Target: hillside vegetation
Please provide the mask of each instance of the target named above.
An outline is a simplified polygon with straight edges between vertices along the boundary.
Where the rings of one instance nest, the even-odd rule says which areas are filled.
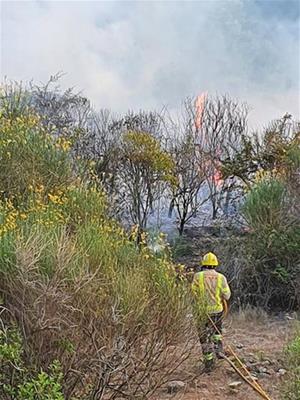
[[[180,126],[171,125],[176,132],[182,132],[171,142],[161,115],[143,112],[113,119],[108,112],[94,113],[86,99],[67,91],[62,93],[57,89],[9,86],[2,87],[0,110],[0,399],[32,400],[146,398],[156,391],[190,355],[194,344],[194,334],[190,319],[192,302],[183,266],[174,264],[170,248],[163,233],[152,239],[147,232],[149,217],[162,195],[170,199],[170,212],[177,211],[179,235],[183,235],[185,225],[201,208],[204,200],[211,202],[213,220],[219,215],[224,216],[234,197],[238,196],[240,204],[236,217],[248,231],[241,237],[228,237],[224,246],[224,269],[232,281],[235,304],[287,309],[299,307],[300,270],[299,247],[300,238],[299,219],[299,125],[286,117],[264,132],[262,140],[245,132],[245,109],[225,98],[210,100],[202,123],[207,135],[215,135],[213,140],[204,142],[202,150],[195,151],[195,139],[190,128],[193,115]],[[298,391],[298,338],[286,350],[292,367],[290,391]],[[212,120],[215,110],[223,110],[221,123],[216,131]],[[209,192],[208,198],[203,200],[202,188]],[[197,310],[200,323],[204,310]],[[185,112],[193,112],[190,101]]]
[[[110,398],[145,395],[154,391],[166,378],[170,370],[177,367],[188,354],[188,342],[186,314],[188,303],[185,288],[176,286],[173,266],[166,257],[155,257],[143,243],[136,247],[133,232],[130,239],[121,226],[107,217],[107,198],[95,185],[75,174],[72,168],[68,142],[52,136],[42,125],[36,115],[8,117],[2,115],[0,120],[1,150],[1,239],[0,243],[1,321],[0,351],[1,357],[1,383],[0,390],[2,399],[21,399],[102,398],[106,394]],[[177,342],[185,343],[181,351],[172,352],[168,346]]]

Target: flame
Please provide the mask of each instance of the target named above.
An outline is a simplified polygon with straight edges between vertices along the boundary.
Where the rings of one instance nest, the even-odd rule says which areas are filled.
[[[195,104],[195,119],[194,123],[195,125],[197,134],[202,127],[204,110],[208,93],[207,92],[203,92],[196,97]],[[206,162],[208,170],[212,170],[210,177],[214,183],[216,187],[220,187],[223,183],[224,182],[219,165],[214,165],[213,161],[211,160],[207,160]],[[203,138],[204,142],[204,147],[208,142],[207,138]]]
[[[202,126],[203,112],[205,107],[205,103],[207,95],[207,92],[203,92],[202,94],[198,95],[195,101],[195,107],[196,111],[195,116],[195,125],[197,132],[201,127]]]
[[[224,180],[223,181],[222,175],[220,170],[218,170],[214,173],[213,178],[213,180],[216,186],[219,187],[223,184]]]

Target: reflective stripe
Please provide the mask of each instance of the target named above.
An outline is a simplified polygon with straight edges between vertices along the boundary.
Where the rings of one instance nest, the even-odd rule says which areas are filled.
[[[216,334],[212,336],[213,343],[214,342],[221,342],[222,340],[222,335]]]
[[[208,361],[213,360],[214,358],[214,353],[207,353],[203,355],[205,360]]]
[[[223,309],[222,301],[221,297],[222,291],[222,284],[223,278],[221,274],[218,274],[217,281],[215,297],[216,297],[216,309],[222,311]]]
[[[201,292],[204,293],[205,289],[204,282],[204,272],[200,272],[199,275],[199,287]]]

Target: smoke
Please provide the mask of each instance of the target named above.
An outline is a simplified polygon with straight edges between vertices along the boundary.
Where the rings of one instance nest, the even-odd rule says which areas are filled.
[[[211,94],[226,93],[249,103],[252,108],[251,121],[253,126],[265,125],[270,119],[280,117],[287,111],[299,118],[299,68],[299,1],[229,1],[176,2],[78,2],[74,1],[48,2],[44,1],[2,2],[1,25],[1,75],[11,79],[45,81],[56,72],[63,71],[67,73],[62,82],[65,87],[71,86],[83,92],[98,108],[105,107],[121,112],[131,109],[159,108],[164,105],[174,110],[180,107],[180,102],[184,97],[206,91]]]

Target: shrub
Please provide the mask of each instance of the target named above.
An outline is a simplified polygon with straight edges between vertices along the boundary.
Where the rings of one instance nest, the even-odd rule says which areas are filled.
[[[44,129],[39,122],[39,118],[34,115],[29,115],[22,117],[18,117],[15,119],[0,118],[0,146],[1,168],[0,172],[1,196],[3,199],[7,198],[14,199],[15,196],[22,198],[30,193],[29,189],[33,187],[37,189],[44,189],[48,192],[63,185],[69,185],[72,180],[71,167],[68,154],[69,142],[61,138],[56,139],[47,132]]]
[[[105,397],[111,399],[123,397],[140,398],[150,394],[188,357],[192,349],[189,323],[186,319],[187,310],[190,306],[189,295],[184,285],[178,285],[173,265],[167,256],[160,255],[156,257],[143,242],[137,249],[133,236],[129,239],[123,229],[107,216],[107,202],[102,192],[73,174],[68,149],[63,149],[41,129],[37,119],[31,127],[30,122],[22,119],[22,129],[17,121],[6,122],[11,136],[31,138],[23,141],[7,159],[10,168],[15,167],[19,175],[12,186],[4,175],[0,175],[5,188],[0,204],[0,294],[8,311],[3,323],[6,329],[11,330],[13,325],[18,327],[19,343],[11,353],[16,357],[22,358],[22,368],[29,371],[23,383],[14,383],[8,398],[15,398],[17,392],[20,399],[61,398],[61,385],[64,398],[99,399]],[[59,360],[63,373],[57,377],[51,374],[51,366],[54,360]],[[6,380],[10,378],[10,370],[3,369]],[[24,158],[34,155],[30,160]],[[180,349],[175,345],[180,342]]]
[[[64,400],[61,384],[63,376],[58,362],[53,362],[49,367],[49,372],[42,371],[38,372],[30,370],[26,365],[23,358],[24,353],[21,335],[16,327],[7,327],[1,319],[0,338],[0,389],[1,399],[30,400]],[[2,309],[2,314],[5,309]]]
[[[285,211],[286,190],[284,184],[278,180],[274,179],[267,179],[262,181],[257,185],[253,187],[246,198],[243,208],[244,215],[251,228],[257,230],[255,231],[279,229],[284,222],[285,215]]]
[[[6,304],[22,328],[22,333],[25,337],[28,356],[38,368],[45,368],[54,359],[59,359],[63,366],[65,376],[64,387],[66,399],[75,393],[85,398],[99,398],[102,392],[113,398],[121,391],[124,396],[144,395],[152,391],[165,380],[171,370],[189,355],[189,336],[185,337],[188,327],[185,319],[186,311],[189,307],[184,287],[177,287],[172,266],[164,259],[159,260],[144,251],[140,253],[124,237],[114,242],[109,236],[117,237],[117,233],[102,234],[100,227],[88,225],[71,235],[64,229],[57,229],[46,233],[45,228],[32,230],[30,236],[20,232],[14,247],[18,266],[13,273],[2,271],[1,276],[2,293]],[[183,342],[183,349],[170,351],[170,345],[174,346],[179,341]],[[86,234],[91,228],[94,235]],[[161,375],[154,375],[157,370],[161,371]]]
[[[297,305],[297,282],[300,264],[299,253],[300,229],[299,221],[295,217],[292,205],[293,199],[288,190],[284,182],[274,178],[266,178],[261,181],[252,188],[246,197],[243,209],[243,213],[250,227],[250,233],[246,244],[248,252],[252,260],[252,270],[249,271],[249,277],[252,281],[252,288],[249,288],[252,292],[257,294],[258,305],[266,306],[278,306],[291,307]]]
[[[286,355],[286,360],[288,371],[288,378],[283,388],[283,393],[282,398],[285,400],[298,400],[300,397],[300,333],[298,333],[292,342],[287,346],[285,351]]]

